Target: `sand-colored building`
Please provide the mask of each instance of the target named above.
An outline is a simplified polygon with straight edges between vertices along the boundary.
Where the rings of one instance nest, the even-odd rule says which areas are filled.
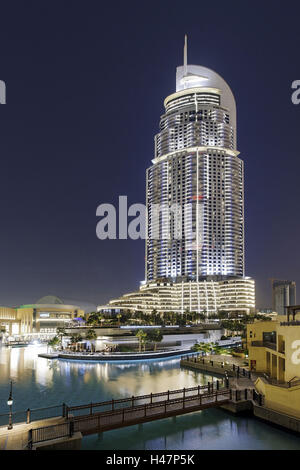
[[[265,396],[265,407],[300,418],[300,310],[300,306],[287,307],[287,315],[278,315],[276,319],[272,321],[258,321],[247,326],[247,343],[249,351],[249,365],[252,371],[256,371],[260,375],[255,384],[257,391]]]
[[[0,325],[1,329],[5,329],[10,336],[19,335],[24,335],[34,333],[52,333],[56,332],[57,327],[65,326],[75,318],[84,315],[84,310],[77,306],[73,305],[66,305],[60,298],[53,296],[46,296],[38,300],[36,304],[22,305],[14,308],[8,307],[0,307]]]

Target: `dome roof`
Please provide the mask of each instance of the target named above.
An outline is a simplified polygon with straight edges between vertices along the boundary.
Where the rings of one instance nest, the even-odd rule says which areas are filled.
[[[57,304],[63,304],[63,301],[57,297],[55,296],[49,295],[41,298],[35,303],[38,304],[48,304],[52,305]]]

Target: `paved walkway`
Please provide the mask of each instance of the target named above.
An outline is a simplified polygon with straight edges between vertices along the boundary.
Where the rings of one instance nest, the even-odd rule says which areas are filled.
[[[248,366],[245,365],[246,360],[245,358],[235,357],[228,355],[207,355],[209,356],[204,356],[204,359],[207,360],[211,360],[217,362],[224,362],[230,364],[235,364],[235,365],[248,370]]]
[[[237,379],[236,377],[229,377],[230,388],[235,389],[242,390],[246,388],[249,389],[255,389],[254,384],[258,376],[255,372],[251,372],[251,379],[241,376]],[[233,365],[238,366],[242,369],[249,370],[249,366],[245,366],[246,359],[242,358],[224,355],[209,355],[203,357],[207,361],[222,362]],[[214,374],[211,371],[206,374]]]
[[[28,442],[28,432],[30,429],[37,428],[43,426],[48,426],[58,424],[65,422],[65,418],[61,417],[56,417],[32,422],[28,424],[22,423],[14,425],[12,430],[8,430],[6,426],[0,427],[0,450],[22,450],[26,449]]]

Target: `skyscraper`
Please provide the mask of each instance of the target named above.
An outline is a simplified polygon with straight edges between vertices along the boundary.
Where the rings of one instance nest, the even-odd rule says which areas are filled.
[[[149,311],[154,309],[161,312],[173,310],[181,312],[185,310],[212,313],[222,310],[243,310],[248,312],[255,307],[255,288],[253,280],[245,277],[244,254],[244,166],[237,150],[236,125],[236,106],[233,94],[227,83],[215,72],[203,66],[187,65],[187,38],[185,38],[183,66],[177,68],[176,81],[176,92],[167,97],[164,102],[165,111],[160,120],[160,131],[155,137],[154,158],[146,176],[147,233],[146,248],[145,279],[138,291],[124,296],[98,309],[127,309]]]
[[[188,280],[200,280],[209,276],[219,277],[228,276],[244,277],[244,186],[243,163],[236,148],[236,108],[234,96],[225,81],[214,72],[204,67],[187,65],[187,44],[185,44],[184,66],[177,69],[176,84],[176,92],[165,99],[165,112],[160,120],[160,131],[155,137],[155,155],[152,166],[147,170],[147,195],[148,225],[146,275],[146,280],[151,281],[162,277],[175,279],[184,277]],[[171,225],[171,239],[162,239],[164,227],[161,223],[159,239],[154,239],[153,234],[157,222],[152,211],[152,204],[167,207],[177,203],[182,209],[181,231],[183,235],[180,240],[174,238],[174,230]],[[185,227],[185,209],[192,204],[189,228]],[[190,243],[194,232],[194,243]]]
[[[276,312],[280,315],[286,315],[286,307],[296,305],[296,284],[294,281],[276,280],[272,280],[273,309]]]

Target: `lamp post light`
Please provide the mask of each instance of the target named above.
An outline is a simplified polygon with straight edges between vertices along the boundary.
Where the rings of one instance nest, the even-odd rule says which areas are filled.
[[[10,383],[10,392],[9,397],[7,401],[7,405],[8,405],[10,409],[9,414],[9,419],[8,430],[12,429],[13,428],[12,421],[12,407],[13,403],[12,390],[12,380]]]

